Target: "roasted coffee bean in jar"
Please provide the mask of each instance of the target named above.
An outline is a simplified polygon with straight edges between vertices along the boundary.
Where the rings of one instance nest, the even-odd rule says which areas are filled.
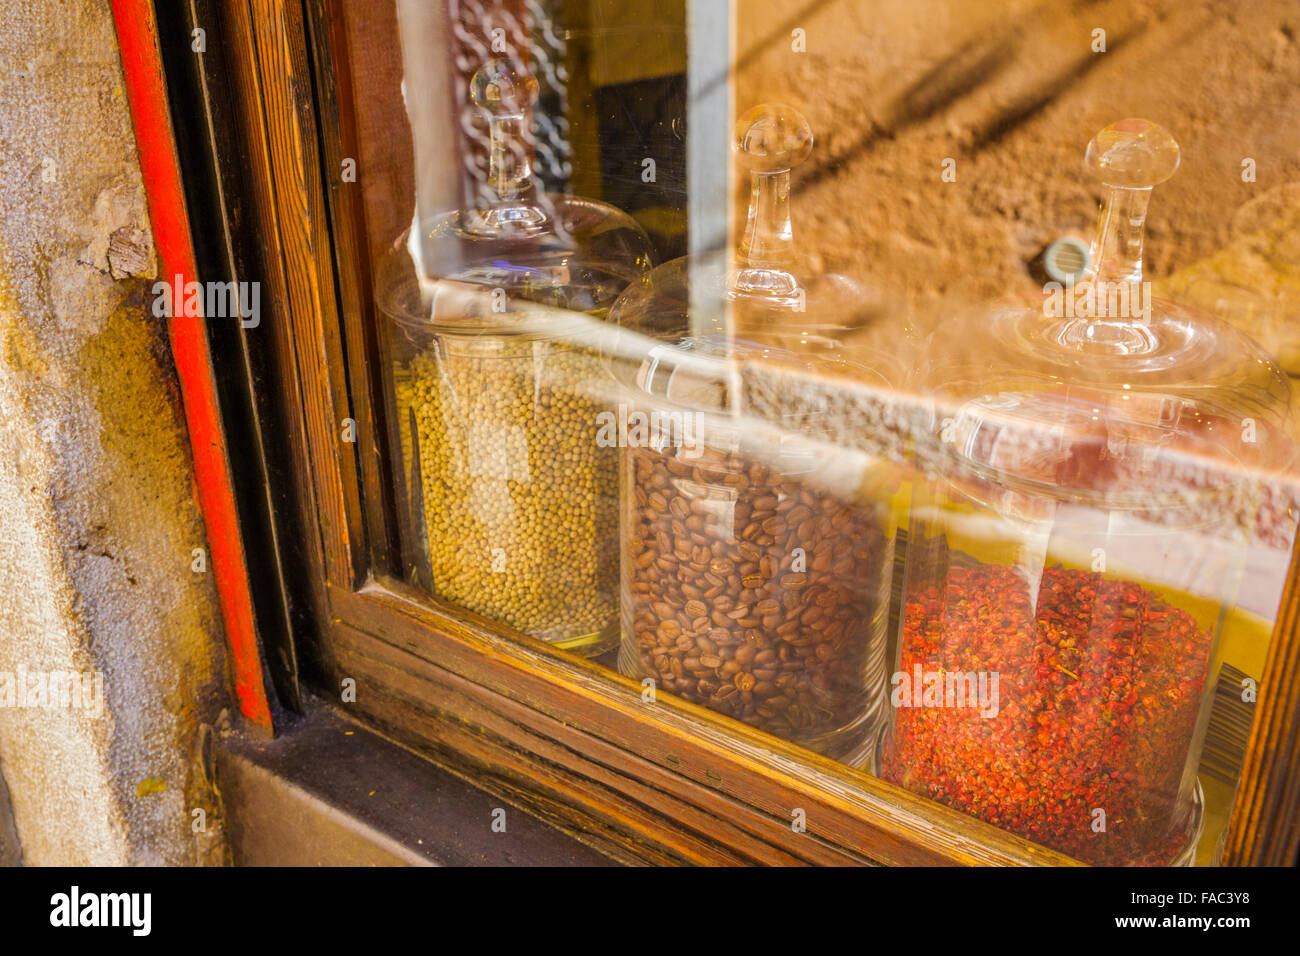
[[[643,358],[632,375],[620,375],[629,401],[651,424],[649,441],[628,442],[622,474],[622,670],[673,694],[854,765],[871,762],[871,728],[883,705],[885,652],[894,534],[892,498],[899,481],[894,468],[826,435],[843,430],[845,397],[835,383],[865,385],[881,396],[897,395],[909,374],[893,347],[911,339],[910,327],[854,276],[827,271],[821,257],[805,257],[796,246],[791,213],[791,171],[813,152],[813,130],[797,108],[765,103],[743,113],[734,130],[733,147],[740,163],[750,170],[751,196],[743,237],[734,249],[702,253],[665,263],[625,291],[610,309],[610,322],[624,333],[624,353]],[[754,369],[781,369],[792,385],[783,394],[756,401]],[[884,347],[856,353],[848,347],[855,334],[887,324],[892,330]],[[653,428],[656,417],[683,425],[680,436]]]
[[[818,487],[806,465],[789,471],[732,449],[629,448],[625,457],[622,670],[655,680],[657,687],[781,737],[838,757],[856,753],[881,705],[893,539],[888,504],[864,502]]]

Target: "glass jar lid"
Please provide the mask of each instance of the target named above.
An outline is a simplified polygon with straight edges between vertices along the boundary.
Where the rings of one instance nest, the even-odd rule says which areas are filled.
[[[736,411],[740,398],[735,374],[742,363],[755,360],[899,389],[905,373],[903,364],[878,351],[867,361],[848,346],[853,333],[875,323],[891,310],[889,301],[848,276],[816,269],[795,243],[790,210],[791,170],[810,156],[814,136],[806,119],[792,107],[772,104],[755,107],[739,118],[732,147],[750,172],[750,200],[744,233],[733,256],[723,252],[675,259],[654,269],[645,281],[631,284],[610,311],[610,320],[624,334],[623,359],[642,349],[642,363],[623,361],[625,383],[660,399],[723,411]]]
[[[517,308],[523,302],[602,317],[624,288],[649,270],[652,258],[650,241],[632,217],[608,204],[573,196],[543,193],[536,188],[526,134],[537,93],[536,79],[514,69],[507,60],[490,60],[472,77],[471,98],[487,117],[490,141],[488,191],[473,208],[455,210],[420,221],[398,241],[380,266],[378,290],[381,308],[397,322],[416,331],[469,334],[538,334],[538,312]]]
[[[1113,498],[1126,495],[1146,504],[1167,493],[1183,495],[1238,482],[1244,468],[1278,468],[1290,462],[1294,451],[1285,431],[1290,399],[1287,377],[1252,340],[1228,324],[1154,297],[1143,273],[1143,228],[1152,188],[1171,177],[1179,166],[1179,147],[1170,134],[1150,121],[1129,119],[1103,129],[1088,145],[1085,164],[1104,186],[1106,194],[1088,268],[1079,281],[1048,282],[1041,304],[970,316],[951,325],[951,343],[961,343],[931,365],[929,377],[944,449],[990,479],[1056,495]]]

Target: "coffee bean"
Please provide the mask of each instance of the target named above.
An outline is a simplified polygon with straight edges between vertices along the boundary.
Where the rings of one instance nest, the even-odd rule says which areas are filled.
[[[624,613],[638,622],[634,630],[652,633],[670,618],[683,629],[673,654],[635,657],[665,688],[763,729],[814,746],[857,719],[884,688],[868,686],[869,664],[883,655],[883,633],[869,631],[882,593],[881,577],[892,570],[892,548],[875,505],[844,502],[736,454],[708,448],[690,470],[691,482],[678,482],[682,465],[670,451],[629,450],[636,483],[625,516],[625,593],[630,597]],[[720,517],[718,501],[729,501],[731,521]],[[805,550],[807,564],[796,564],[795,547]],[[652,499],[656,493],[665,500],[661,508]]]

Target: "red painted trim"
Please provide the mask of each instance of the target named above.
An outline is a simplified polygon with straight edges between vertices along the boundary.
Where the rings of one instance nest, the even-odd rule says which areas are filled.
[[[270,730],[272,724],[255,627],[247,567],[239,529],[215,386],[210,364],[205,319],[178,312],[169,322],[169,333],[192,449],[199,505],[206,525],[211,562],[234,667],[236,691],[241,712],[253,722]],[[152,0],[111,0],[128,98],[155,243],[165,279],[170,282],[178,275],[186,282],[197,280],[197,269],[180,175],[179,162],[170,122]]]

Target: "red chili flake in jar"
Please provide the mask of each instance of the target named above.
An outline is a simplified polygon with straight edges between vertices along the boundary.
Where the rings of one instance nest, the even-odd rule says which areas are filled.
[[[1179,793],[1206,680],[1212,640],[1188,614],[1135,582],[1106,580],[1096,573],[1052,567],[1043,572],[1034,608],[1027,579],[1011,567],[950,567],[945,585],[914,589],[906,601],[900,660],[900,675],[997,674],[997,715],[983,717],[979,706],[926,705],[918,695],[895,708],[893,730],[881,752],[881,775],[887,779],[1017,834],[1094,864],[1168,864],[1187,844],[1192,808],[1189,793]]]

